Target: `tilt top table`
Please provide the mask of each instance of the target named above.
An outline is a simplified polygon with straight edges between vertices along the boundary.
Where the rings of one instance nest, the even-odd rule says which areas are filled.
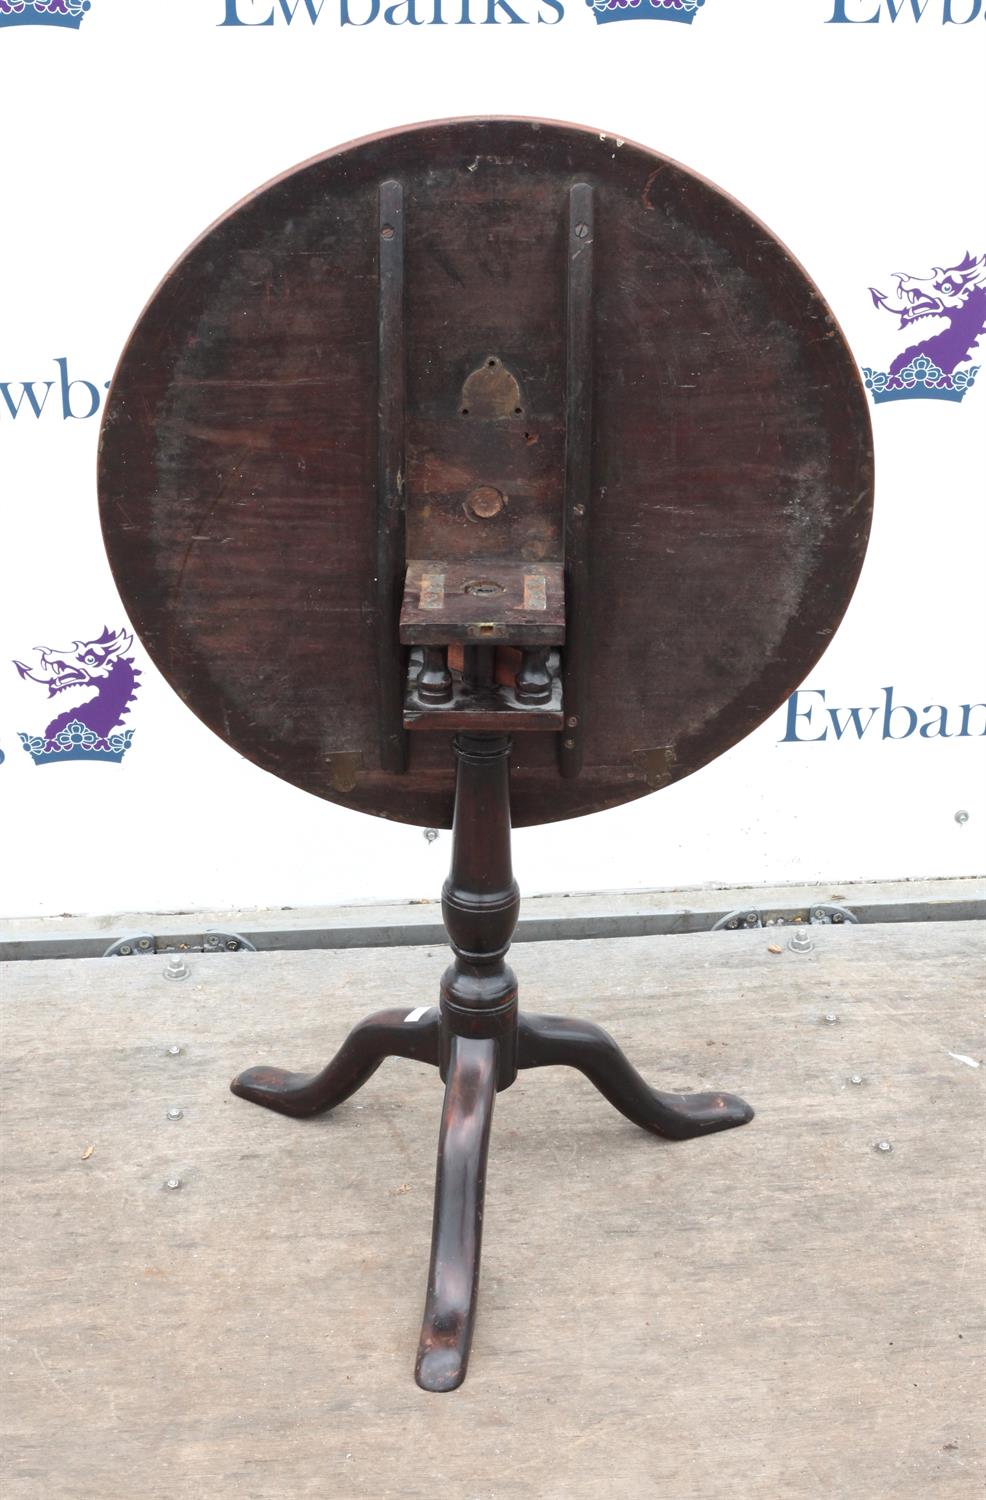
[[[320,1074],[253,1067],[232,1082],[236,1095],[296,1117],[335,1108],[393,1054],[436,1065],[445,1084],[430,1272],[416,1378],[426,1390],[452,1390],[465,1376],[476,1304],[486,1164],[494,1097],[524,1069],[564,1063],[581,1070],[626,1117],[653,1133],[678,1140],[745,1124],[750,1106],[727,1093],[665,1094],[650,1088],[598,1025],[519,1012],[515,977],[505,961],[520,905],[510,861],[510,830],[609,808],[667,785],[719,756],[773,712],[816,662],[846,609],[863,559],[873,502],[869,423],[854,362],[820,293],[773,235],[732,199],[681,166],[618,137],[533,119],[467,119],[414,126],[331,151],[263,187],[208,230],[162,282],[130,338],[114,380],[101,432],[99,482],[105,545],[126,606],[152,658],[191,709],[243,756],[311,793],[373,815],[454,830],[442,908],[453,952],[436,1007],[400,1005],[364,1020]]]

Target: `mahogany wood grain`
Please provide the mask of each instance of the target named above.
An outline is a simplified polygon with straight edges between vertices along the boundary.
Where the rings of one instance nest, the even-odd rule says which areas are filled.
[[[381,289],[380,186],[399,182],[403,197],[404,465],[399,474],[411,557],[495,556],[560,563],[563,549],[571,326],[567,318],[571,190],[591,188],[593,262],[587,352],[591,356],[591,471],[568,469],[588,493],[576,632],[585,709],[578,775],[560,777],[556,731],[517,734],[511,762],[514,824],[541,823],[616,805],[689,774],[728,749],[781,705],[828,645],[852,593],[865,549],[872,504],[871,432],[856,365],[825,302],[792,255],[749,212],[700,177],[650,150],[587,129],[516,118],[424,124],[339,148],[286,174],[228,213],[183,256],[152,299],[126,347],[108,399],[100,445],[100,504],[107,551],[128,612],[150,655],[189,707],[239,752],[303,789],[366,812],[422,825],[449,826],[455,766],[443,733],[408,735],[406,774],[380,737],[381,627],[377,513],[390,462],[382,463],[379,406]],[[389,440],[397,452],[401,393],[385,383]]]

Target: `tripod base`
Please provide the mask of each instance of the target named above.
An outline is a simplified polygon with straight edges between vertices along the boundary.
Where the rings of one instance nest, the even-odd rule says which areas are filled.
[[[500,1075],[499,1052],[503,1043],[494,1037],[446,1037],[445,1099],[440,1134],[431,1256],[424,1319],[416,1367],[416,1380],[424,1390],[454,1390],[465,1378],[473,1331],[478,1285],[486,1169],[493,1105]],[[739,1126],[753,1118],[753,1109],[740,1098],[726,1093],[674,1094],[651,1089],[607,1032],[589,1022],[521,1013],[517,1019],[517,1069],[564,1065],[579,1069],[620,1112],[640,1127],[668,1139],[682,1140]],[[305,1075],[270,1067],[252,1068],[237,1077],[230,1086],[235,1095],[288,1115],[304,1117],[329,1111],[358,1090],[388,1056],[401,1056],[440,1066],[443,1053],[443,1016],[438,1008],[423,1011],[385,1010],[363,1020],[351,1033],[333,1060],[319,1074]]]
[[[286,1114],[305,1117],[333,1109],[362,1086],[388,1056],[401,1056],[438,1066],[446,1088],[440,1136],[430,1269],[416,1375],[419,1386],[432,1391],[451,1391],[465,1379],[473,1329],[478,1285],[486,1167],[495,1093],[511,1086],[519,1070],[563,1064],[578,1069],[632,1122],[655,1135],[681,1140],[743,1125],[754,1111],[742,1100],[725,1093],[671,1094],[650,1089],[606,1031],[588,1022],[518,1012],[516,977],[505,961],[519,908],[519,893],[511,869],[508,770],[510,739],[501,733],[462,733],[453,744],[458,763],[451,870],[443,888],[442,907],[454,959],[442,979],[437,1009],[387,1010],[368,1017],[353,1030],[334,1059],[317,1075],[294,1074],[270,1067],[252,1068],[231,1083],[235,1095]]]

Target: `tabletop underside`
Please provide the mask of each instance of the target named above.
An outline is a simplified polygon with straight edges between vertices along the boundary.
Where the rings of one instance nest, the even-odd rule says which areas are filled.
[[[578,610],[585,670],[580,774],[560,776],[556,731],[514,736],[511,807],[516,825],[540,823],[622,803],[691,773],[751,732],[804,677],[830,640],[852,593],[865,549],[873,498],[870,430],[855,365],[826,304],[787,250],[736,202],[687,170],[643,148],[579,128],[522,120],[464,120],[402,130],[327,154],[264,187],[209,230],[173,268],[137,324],[112,385],[100,446],[100,501],[107,550],[125,603],[148,652],[190,708],[244,756],[312,793],[376,815],[438,827],[450,823],[454,772],[447,734],[409,734],[404,773],[382,769],[377,706],[382,653],[377,527],[382,447],[399,441],[381,414],[381,185],[400,184],[404,290],[398,357],[404,374],[399,482],[408,559],[505,560],[536,570],[565,564],[567,324],[571,297],[566,248],[572,187],[591,189],[593,273],[588,311],[591,421],[584,523],[587,570]],[[487,399],[484,369],[504,399]]]

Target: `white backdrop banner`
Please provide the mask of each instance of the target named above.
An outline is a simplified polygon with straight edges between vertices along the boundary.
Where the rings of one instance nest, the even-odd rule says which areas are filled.
[[[436,895],[449,843],[318,801],[243,761],[195,719],[157,673],[128,624],[102,552],[95,487],[96,440],[109,382],[127,334],[158,281],[203,227],[272,176],[342,141],[423,119],[455,115],[532,114],[596,126],[676,158],[739,198],[787,244],[822,290],[844,328],[868,389],[877,455],[877,513],[864,575],[843,625],[809,679],[757,733],[699,773],[644,801],[578,821],[517,833],[516,872],[526,892],[792,881],[812,884],[973,874],[984,867],[986,688],[982,666],[986,375],[986,223],[979,171],[983,135],[986,0],[243,0],[0,0],[4,272],[0,286],[0,467],[4,528],[0,654],[0,907],[9,914],[275,906]]]

